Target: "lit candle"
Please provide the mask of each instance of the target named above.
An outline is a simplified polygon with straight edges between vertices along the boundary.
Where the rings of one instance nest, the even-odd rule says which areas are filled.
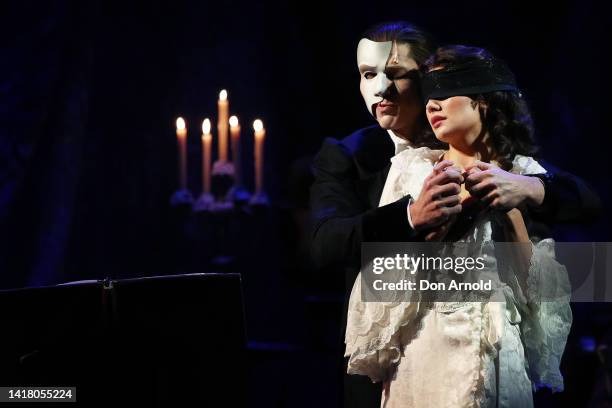
[[[187,131],[185,122],[183,118],[179,117],[176,121],[176,133],[178,145],[179,177],[179,181],[180,189],[183,190],[187,189]]]
[[[210,193],[210,185],[211,180],[210,176],[211,166],[211,150],[212,146],[211,123],[208,118],[203,121],[202,128],[202,154],[203,160],[202,165],[203,193],[208,194]]]
[[[235,186],[241,186],[241,169],[240,164],[241,160],[240,137],[240,132],[241,130],[237,116],[231,116],[229,120],[230,128],[230,132],[232,151],[232,156],[235,173]]]
[[[227,90],[223,90],[219,93],[218,108],[218,121],[217,125],[218,129],[219,154],[218,161],[227,161],[228,157],[228,127],[229,107],[229,103],[227,99]]]
[[[264,158],[263,156],[264,152],[263,149],[265,137],[265,130],[263,126],[263,122],[257,118],[253,124],[254,132],[255,146],[254,150],[255,158],[255,194],[259,195],[263,193],[263,162]]]

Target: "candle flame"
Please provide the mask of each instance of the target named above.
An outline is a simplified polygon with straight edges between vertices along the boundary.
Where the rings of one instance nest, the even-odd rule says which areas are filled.
[[[184,120],[182,117],[178,117],[176,121],[176,126],[177,130],[181,130],[185,129],[186,125]]]
[[[263,128],[263,123],[260,119],[256,119],[253,123],[253,127],[256,132],[261,131]]]
[[[211,122],[207,117],[203,122],[202,124],[202,128],[203,134],[209,134],[211,129]]]
[[[226,90],[224,89],[220,91],[219,96],[219,100],[224,101],[226,100],[228,95]]]
[[[229,119],[229,123],[231,127],[235,127],[238,126],[239,122],[237,116],[231,116]]]

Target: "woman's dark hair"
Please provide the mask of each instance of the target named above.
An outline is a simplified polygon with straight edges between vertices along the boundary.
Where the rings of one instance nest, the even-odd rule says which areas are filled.
[[[480,116],[483,124],[483,130],[488,133],[493,155],[492,159],[496,160],[504,170],[512,169],[512,161],[517,154],[535,156],[538,151],[533,134],[533,121],[526,102],[521,95],[515,92],[503,91],[495,91],[476,95],[466,95],[478,103]],[[427,72],[433,69],[449,69],[457,65],[476,60],[491,60],[495,59],[489,52],[481,48],[459,45],[439,47],[424,64],[422,70]]]
[[[415,61],[420,68],[431,55],[435,48],[433,37],[425,31],[410,23],[403,21],[395,21],[381,23],[374,26],[365,31],[363,37],[376,42],[394,41],[400,43],[407,43],[410,47],[410,55]],[[420,130],[411,141],[415,146],[426,146],[432,148],[445,148],[447,145],[437,139],[429,129],[424,108],[419,118]],[[420,75],[417,75],[415,87],[420,98]]]

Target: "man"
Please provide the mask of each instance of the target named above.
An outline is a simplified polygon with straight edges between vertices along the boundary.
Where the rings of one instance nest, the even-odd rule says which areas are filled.
[[[418,69],[434,49],[428,36],[410,24],[401,22],[379,25],[368,31],[358,45],[357,53],[361,92],[368,109],[377,121],[377,125],[359,130],[342,140],[326,139],[313,164],[315,179],[311,192],[311,207],[314,219],[312,254],[317,267],[345,270],[347,299],[360,268],[361,242],[378,242],[431,240],[443,237],[453,218],[461,215],[460,184],[465,183],[467,189],[477,197],[485,196],[493,209],[509,209],[524,205],[528,208],[532,220],[530,232],[537,231],[540,236],[547,234],[546,224],[568,221],[579,221],[600,211],[599,198],[579,178],[546,166],[548,173],[544,176],[520,176],[498,169],[488,172],[485,180],[482,164],[477,163],[463,174],[448,161],[440,162],[426,181],[418,199],[407,196],[393,203],[379,207],[379,202],[384,189],[392,188],[394,179],[399,176],[398,170],[390,166],[390,158],[402,150],[421,146],[436,147],[435,139],[426,136],[423,105],[420,98]],[[367,377],[345,375],[345,406],[380,407],[381,384],[372,384]]]

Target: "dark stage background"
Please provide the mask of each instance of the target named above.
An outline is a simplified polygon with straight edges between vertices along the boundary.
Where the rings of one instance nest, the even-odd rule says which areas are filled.
[[[534,2],[415,2],[379,3],[356,1],[329,2],[165,1],[1,1],[0,98],[0,288],[12,288],[108,277],[121,278],[191,272],[235,271],[243,274],[252,377],[249,395],[255,406],[333,406],[339,399],[337,380],[343,273],[313,272],[308,259],[308,190],[311,180],[309,165],[324,137],[342,137],[373,122],[359,95],[355,50],[361,33],[375,22],[406,18],[436,34],[437,42],[477,45],[491,50],[511,65],[532,107],[544,159],[587,180],[600,194],[606,209],[610,201],[608,143],[610,105],[603,91],[609,89],[609,19],[604,5],[592,0],[563,1],[539,10]],[[252,120],[261,116],[267,129],[265,178],[273,206],[264,214],[247,215],[243,225],[217,239],[206,239],[207,228],[229,221],[186,221],[171,208],[168,200],[177,186],[175,118],[183,115],[189,127],[190,188],[199,194],[199,129],[203,117],[215,118],[217,93],[224,88],[229,91],[230,111],[240,117],[246,185],[252,188]],[[598,364],[588,342],[599,341],[609,324],[606,305],[574,304],[575,324],[564,365],[569,388],[562,401],[582,405],[591,395]],[[556,228],[557,239],[569,241],[610,241],[610,215],[608,210],[596,224]]]

